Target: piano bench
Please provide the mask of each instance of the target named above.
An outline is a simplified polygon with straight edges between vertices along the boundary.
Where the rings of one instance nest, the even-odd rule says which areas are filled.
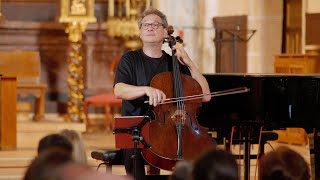
[[[99,151],[93,151],[91,152],[91,156],[92,158],[103,162],[99,164],[97,168],[97,170],[99,169],[101,165],[105,165],[107,171],[111,171],[113,165],[124,165],[123,150],[124,149],[117,150],[115,149],[111,149],[113,150]],[[154,177],[160,173],[160,170],[154,167],[149,165],[145,160],[145,165],[148,165],[148,172],[151,177],[151,175]]]
[[[124,165],[123,156],[123,151],[121,150],[108,150],[104,151],[93,151],[91,152],[91,156],[92,158],[103,162],[101,163],[100,163],[97,169],[97,170],[99,169],[101,165],[106,165],[106,169],[109,170],[111,170],[112,165]]]
[[[99,165],[101,165],[103,164],[110,168],[113,166],[111,165],[124,165],[123,153],[123,149],[118,150],[114,149],[115,150],[97,151],[92,151],[91,153],[91,157],[94,159],[101,161],[103,161],[104,162]],[[145,165],[150,165],[146,162],[145,160]]]

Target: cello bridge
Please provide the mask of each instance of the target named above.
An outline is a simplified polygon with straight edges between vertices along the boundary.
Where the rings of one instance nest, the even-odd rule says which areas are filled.
[[[176,110],[172,116],[171,115],[171,119],[172,119],[176,122],[180,122],[184,123],[186,119],[187,112],[184,110]]]

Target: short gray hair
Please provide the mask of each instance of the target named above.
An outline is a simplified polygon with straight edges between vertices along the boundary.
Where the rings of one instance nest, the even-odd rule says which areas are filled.
[[[141,28],[142,24],[142,22],[143,18],[147,16],[148,15],[153,14],[159,16],[161,18],[163,26],[165,27],[163,28],[167,28],[168,26],[167,18],[166,15],[162,13],[162,12],[157,9],[153,8],[149,9],[147,9],[147,10],[143,12],[139,20],[138,21],[138,27]]]

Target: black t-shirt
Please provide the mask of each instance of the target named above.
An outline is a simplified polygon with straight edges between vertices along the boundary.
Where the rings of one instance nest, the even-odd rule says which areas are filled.
[[[155,75],[159,73],[168,71],[172,71],[172,57],[164,51],[162,57],[158,58],[152,58],[148,56],[140,49],[135,51],[130,51],[126,53],[122,56],[117,68],[114,83],[115,84],[122,82],[123,83],[136,86],[149,86],[152,79]],[[144,115],[149,108],[149,104],[143,102],[149,99],[147,96],[143,96],[134,100],[122,100],[122,116],[137,116]],[[182,73],[190,75],[190,71],[187,67],[180,64],[180,69]]]

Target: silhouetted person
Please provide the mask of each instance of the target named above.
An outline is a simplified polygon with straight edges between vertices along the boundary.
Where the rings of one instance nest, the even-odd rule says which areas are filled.
[[[173,172],[170,176],[169,180],[192,180],[192,176],[193,164],[191,162],[187,161],[179,161],[175,166],[175,168]]]
[[[60,134],[66,137],[71,143],[73,147],[72,154],[73,160],[76,162],[87,164],[87,158],[84,143],[82,139],[80,134],[73,130],[65,129],[63,130],[62,130]]]
[[[53,169],[53,177],[52,175],[53,180],[109,180],[107,179],[114,180],[132,180],[132,177],[128,176],[118,175],[113,175],[111,171],[103,172],[98,172],[94,171],[91,167],[82,163],[72,162],[70,162],[58,167],[55,169]]]
[[[307,164],[302,156],[296,152],[286,147],[279,147],[279,148],[266,154],[261,158],[260,167],[260,179],[263,180],[309,180],[310,178],[310,172],[308,164]]]
[[[238,165],[234,157],[228,152],[223,150],[215,149],[210,149],[204,154],[200,156],[200,158],[195,161],[192,175],[194,180],[239,180],[239,172]]]
[[[73,145],[71,143],[65,136],[58,134],[51,134],[44,137],[39,141],[38,148],[38,154],[39,154],[44,151],[53,147],[58,147],[63,149],[71,154],[73,149]]]
[[[60,180],[58,179],[53,179],[54,175],[52,170],[55,168],[64,164],[72,161],[71,153],[62,148],[58,147],[52,147],[52,148],[41,151],[41,153],[32,161],[27,170],[24,177],[24,180]]]

